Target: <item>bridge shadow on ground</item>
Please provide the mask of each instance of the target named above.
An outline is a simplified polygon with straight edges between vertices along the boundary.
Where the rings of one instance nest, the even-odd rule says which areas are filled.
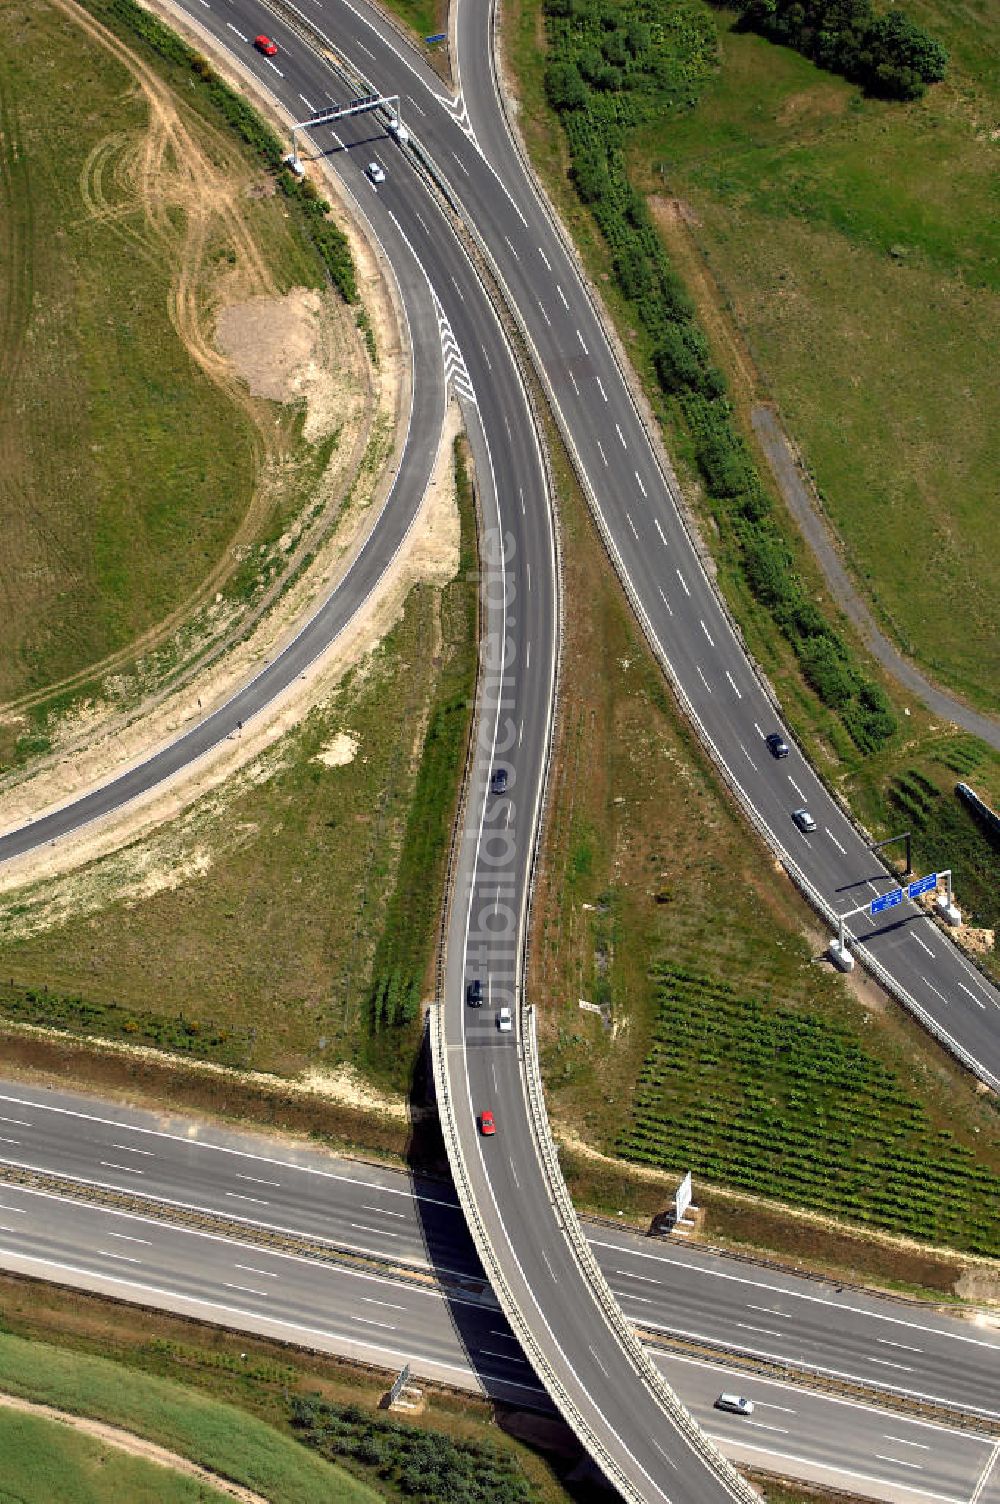
[[[428,1034],[426,1030],[412,1073],[409,1097],[412,1125],[407,1157],[424,1250],[443,1293],[440,1321],[449,1322],[501,1430],[542,1454],[576,1504],[606,1504],[613,1491],[557,1412],[534,1373],[495,1298],[473,1242],[453,1184],[437,1112]]]

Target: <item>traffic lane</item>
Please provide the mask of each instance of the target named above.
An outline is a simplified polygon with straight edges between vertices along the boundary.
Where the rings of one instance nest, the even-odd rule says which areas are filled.
[[[43,1099],[41,1092],[17,1084],[0,1095],[0,1163],[16,1164],[243,1221],[305,1237],[316,1237],[356,1251],[421,1264],[471,1279],[482,1275],[470,1249],[463,1217],[450,1187],[426,1181],[413,1186],[405,1176],[366,1165],[353,1166],[318,1152],[180,1120],[174,1129],[152,1125],[163,1119],[106,1103],[107,1113],[95,1112],[93,1101],[60,1093],[58,1103]]]
[[[493,1051],[469,1048],[460,1055],[468,1070],[469,1111],[455,1113],[478,1210],[508,1285],[568,1396],[615,1461],[648,1499],[668,1497],[678,1498],[705,1499],[725,1490],[682,1430],[674,1428],[660,1404],[623,1351],[565,1237],[549,1197],[547,1181],[539,1168],[516,1050],[509,1048]],[[485,1139],[475,1133],[473,1102],[494,1087],[494,1067],[499,1104],[496,1135]],[[449,992],[448,1006],[461,1006],[461,1000]]]
[[[811,1282],[713,1256],[695,1254],[695,1249],[651,1242],[645,1250],[623,1236],[611,1240],[602,1232],[593,1232],[591,1242],[624,1309],[639,1325],[730,1344],[766,1356],[799,1363],[858,1381],[901,1389],[975,1412],[1000,1417],[995,1377],[1000,1359],[1000,1332],[985,1317],[964,1322],[921,1306],[911,1306],[818,1281]]]
[[[313,1260],[79,1203],[67,1203],[42,1193],[4,1187],[0,1202],[0,1266],[163,1308],[177,1308],[175,1300],[196,1304],[199,1316],[244,1330],[255,1315],[266,1315],[274,1333],[284,1340],[319,1337],[327,1350],[350,1352],[355,1344],[366,1343],[366,1359],[390,1368],[419,1351],[422,1371],[456,1383],[456,1371],[473,1372],[496,1398],[545,1401],[490,1292],[477,1299],[377,1274]]]
[[[703,668],[698,635],[709,636],[704,623],[712,622],[712,644],[736,652],[735,640],[699,568],[680,577],[687,588],[685,609],[675,602],[673,616],[686,611],[684,631],[674,631],[663,645],[695,711],[715,745],[718,758],[728,769],[772,837],[822,894],[835,894],[877,868],[872,853],[800,755],[776,762],[768,756],[760,777],[750,777],[746,766],[733,761],[733,752],[755,738],[759,743],[776,718],[759,686],[751,687],[736,700],[714,689]],[[1000,1045],[993,1021],[999,994],[913,904],[902,906],[903,924],[882,919],[869,926],[862,922],[852,926],[873,954],[883,962],[937,1022],[991,1070],[1000,1065]],[[619,548],[627,572],[643,601],[656,600],[659,574],[651,563],[651,535],[630,537],[630,529],[618,527]],[[797,804],[810,808],[821,827],[815,834],[797,832],[790,817]],[[886,873],[880,885],[871,881],[871,895],[896,887],[898,880]],[[726,689],[718,672],[714,688]]]
[[[589,338],[600,355],[604,338],[586,299],[577,299],[572,312],[588,328],[587,314],[591,314],[590,332],[585,340],[579,321],[575,326],[560,314],[571,312],[563,284],[555,280],[552,287],[560,296],[548,312],[535,292],[540,266],[532,265],[532,253],[541,258],[547,271],[552,271],[551,256],[562,249],[549,244],[549,253],[527,243],[543,232],[553,239],[544,214],[526,226],[523,217],[502,194],[490,193],[475,201],[477,162],[480,169],[486,167],[439,92],[426,97],[436,108],[425,112],[429,134],[442,142],[450,138],[454,148],[450,153],[460,165],[465,184],[459,183],[460,196],[472,195],[481,229],[485,225],[509,283],[518,295],[522,308],[532,308],[536,302],[544,323],[532,331],[541,356],[554,375],[554,382],[565,404],[569,402],[566,373],[574,388],[573,396],[580,395],[573,373],[574,360],[578,365],[580,350],[590,356]],[[867,850],[837,806],[830,808],[825,789],[803,762],[797,791],[796,778],[790,769],[783,770],[793,788],[780,787],[789,798],[780,809],[771,808],[767,822],[775,837],[809,874],[811,880],[823,893],[849,890],[858,884],[856,873],[835,859],[831,846],[841,857],[865,860]],[[931,968],[952,963],[937,956],[933,927],[926,923],[908,930],[904,937],[894,937],[891,926],[877,926],[873,932],[877,940],[887,939],[882,960],[898,971],[921,1005],[947,1029],[949,1024],[941,1018],[942,1004],[947,1008],[955,1001],[965,1005],[965,1013],[974,1008],[1000,1007],[1000,998],[966,962],[966,977],[952,976],[949,986],[950,998],[944,998],[940,987],[922,973],[929,969],[923,957],[930,957]],[[752,748],[754,735],[763,736],[764,730],[756,716],[752,727],[745,716],[743,724],[734,726],[731,703],[719,715],[719,700],[714,705],[706,698],[713,693],[712,671],[720,665],[705,667],[697,661],[684,664],[681,676],[698,714],[720,745],[740,750],[733,772],[743,782],[747,771],[741,758],[753,765]],[[621,383],[609,351],[605,381],[595,375],[601,397],[608,401],[608,385],[622,417],[614,422],[623,444],[635,417],[628,395],[616,389]],[[821,821],[821,838],[814,853],[812,838],[791,832],[790,817],[793,805],[792,792],[828,816]],[[979,1058],[991,1059],[993,1035],[988,1023],[963,1017],[957,1029],[965,1045]],[[705,584],[697,579],[700,569],[676,570],[677,583],[670,577],[671,587],[678,592],[674,608],[670,606],[670,598],[657,581],[654,592],[648,583],[642,598],[651,602],[660,597],[669,616],[675,614],[680,595],[687,595],[691,586]],[[734,667],[721,667],[713,692],[743,700],[738,669],[743,662],[741,651],[732,644]],[[391,68],[408,67],[407,49],[391,36],[387,38],[388,53],[370,55],[364,71]],[[618,506],[617,531],[627,546],[627,532],[634,532],[636,542],[654,543],[653,537],[639,539],[639,502],[634,496],[632,506]],[[637,449],[656,495],[663,484],[642,435]],[[684,640],[697,642],[699,626],[711,647],[715,640],[703,614],[696,625],[693,619],[684,623]],[[482,42],[488,35],[484,16],[460,27],[460,48],[468,47],[472,31],[479,26]],[[770,717],[770,702],[760,703],[760,688],[755,685],[758,697],[742,709]],[[711,619],[719,606],[710,588],[706,600],[696,603]],[[520,164],[515,161],[513,170],[523,189],[523,198],[538,207],[527,181],[520,178]],[[364,18],[347,11],[346,32],[364,26]],[[586,415],[568,413],[576,432],[587,431]],[[480,69],[480,87],[488,89],[492,98],[492,78],[485,64]],[[895,878],[883,872],[873,892],[895,886]],[[563,268],[565,285],[573,289],[575,272],[568,262]],[[713,624],[724,642],[728,625],[720,614]],[[597,438],[598,452],[602,464],[607,464],[607,451]],[[528,267],[528,280],[517,285],[523,265]],[[667,517],[654,517],[663,530],[657,534],[662,538]],[[638,468],[635,475],[641,490],[646,485]],[[660,634],[665,645],[674,639],[665,630]],[[380,78],[383,88],[392,87],[391,78]],[[469,162],[460,161],[463,152],[471,153]],[[616,464],[616,474],[627,473],[626,468]],[[606,429],[609,440],[612,432],[610,415]],[[585,395],[593,398],[593,382]],[[679,518],[673,517],[672,522],[680,530]],[[859,915],[860,927],[869,922]],[[937,946],[948,944],[937,936]],[[674,541],[684,546],[684,540],[678,536]],[[547,340],[548,330],[554,330],[551,340]],[[496,142],[505,139],[505,129]],[[333,12],[344,8],[332,5]],[[494,225],[490,218],[499,215]]]
[[[506,1278],[567,1394],[617,1463],[648,1499],[703,1499],[723,1496],[726,1490],[680,1430],[675,1428],[620,1346],[574,1256],[556,1218],[538,1162],[521,1091],[515,1051],[503,1050],[505,1068],[500,1071],[500,1106],[497,1137],[464,1146],[479,1209]],[[476,1071],[482,1069],[482,1052],[469,1051],[469,1069],[474,1091]],[[516,1242],[507,1232],[516,1228]]]
[[[4,1188],[0,1210],[0,1259],[85,1287],[108,1287],[124,1298],[164,1307],[172,1294],[205,1307],[217,1321],[252,1330],[254,1318],[266,1317],[279,1336],[351,1350],[362,1342],[370,1360],[389,1366],[411,1360],[417,1370],[454,1383],[476,1376],[496,1397],[544,1407],[545,1400],[492,1297],[455,1300],[435,1290],[262,1249],[21,1189]],[[855,1485],[868,1493],[867,1478],[886,1484],[902,1474],[906,1482],[962,1499],[969,1474],[980,1475],[993,1443],[975,1444],[970,1454],[968,1435],[908,1421],[881,1412],[711,1365],[657,1357],[671,1384],[730,1454],[752,1435],[742,1460],[769,1467],[779,1457],[783,1471],[806,1477],[816,1468],[865,1474]],[[714,1412],[713,1401],[722,1389],[748,1394],[757,1407],[752,1422]],[[900,1466],[913,1461],[919,1465],[920,1479]]]
[[[951,963],[946,955],[943,961],[935,954],[929,969],[918,956],[901,949],[901,944],[890,939],[884,959],[894,969],[901,973],[901,980],[934,1018],[946,1028],[960,1035],[964,1044],[979,1058],[984,1058],[988,1064],[996,1048],[992,1032],[985,1020],[977,1022],[974,1017],[970,1022],[967,1015],[973,1007],[999,1006],[992,989],[988,989],[984,1003],[979,984],[974,977],[952,977],[945,991],[931,978],[923,974],[925,970],[943,966],[946,971]],[[823,851],[816,855],[809,850],[813,843],[805,835],[790,843],[785,828],[790,819],[791,801],[782,809],[771,809],[767,822],[773,833],[795,859],[810,873],[810,877],[822,891],[831,891],[855,880],[854,874],[839,866],[822,860]],[[834,805],[828,819],[824,823],[824,833],[843,855],[851,851],[851,843],[857,848],[864,849],[850,825]],[[607,380],[616,398],[616,405],[622,413],[622,421],[616,420],[616,426],[622,434],[626,433],[635,416],[626,392],[616,390],[622,383],[608,351]],[[704,670],[699,677],[700,664],[689,664],[682,676],[690,693],[697,697],[699,688],[698,678],[704,683]],[[513,252],[513,264],[507,268],[508,273],[516,273],[519,261],[511,236],[498,234],[495,238],[496,254],[502,257],[502,238]],[[946,1011],[951,1005],[950,998],[955,998],[965,1007],[960,1009],[961,1017],[950,1024],[941,1016],[943,1007]],[[825,810],[829,801],[815,778],[814,803],[821,812]],[[703,721],[710,732],[714,720],[712,704],[705,704],[699,708]],[[599,354],[603,348],[603,337],[595,319],[590,335]],[[588,314],[592,314],[586,299],[579,299],[576,311],[586,324]],[[618,519],[618,532],[627,551],[628,538],[625,534],[630,518]],[[485,211],[496,205],[502,206],[503,195],[486,195]],[[745,756],[750,727],[744,726],[744,736],[738,741]],[[769,703],[753,706],[747,704],[746,709],[756,708],[763,714],[770,714]],[[713,593],[709,590],[705,609],[717,608]],[[549,350],[549,360],[565,358],[562,350]],[[651,602],[657,599],[648,583],[643,598]],[[444,129],[456,129],[449,115],[441,124]],[[309,86],[314,92],[319,93],[321,81],[318,76]],[[746,768],[738,767],[733,771],[742,782],[745,777]],[[840,836],[832,827],[839,818],[843,825]],[[693,622],[686,626],[685,639],[691,639]],[[802,771],[804,779],[814,778],[804,764]],[[469,185],[475,186],[475,176],[466,170]],[[920,936],[919,940],[933,951],[933,943]],[[559,332],[564,344],[569,330],[564,328]],[[649,449],[642,438],[638,446],[640,450]],[[302,46],[296,40],[288,44],[290,48]],[[304,67],[308,64],[298,57],[295,62]],[[572,269],[567,267],[567,285],[574,285],[568,279]],[[700,571],[687,571],[695,580]],[[725,631],[725,624],[716,623],[720,632]],[[532,295],[522,287],[522,305],[524,296]],[[547,231],[547,226],[539,222],[538,229]],[[551,326],[552,320],[546,314],[546,323]],[[915,943],[910,946],[910,952],[916,952]],[[966,1004],[966,997],[970,997],[974,1000]],[[662,587],[658,587],[657,594],[662,594]],[[579,324],[575,332],[579,338]],[[712,692],[706,683],[707,693]],[[734,680],[736,674],[729,670]],[[536,336],[544,331],[536,330]],[[755,789],[755,797],[761,791]],[[737,649],[737,658],[742,658]]]
[[[725,1447],[728,1455],[745,1464],[850,1489],[880,1499],[934,1498],[968,1504],[997,1445],[996,1439],[900,1417],[876,1408],[753,1377],[720,1365],[656,1354],[657,1363],[704,1429]],[[731,1415],[714,1408],[720,1391],[744,1395],[755,1404],[752,1416]]]
[[[395,268],[403,296],[417,363],[406,454],[383,506],[351,570],[293,641],[250,682],[223,706],[174,741],[108,783],[68,805],[38,816],[33,822],[0,836],[0,860],[11,859],[107,814],[175,775],[238,730],[239,725],[276,699],[336,637],[377,584],[387,561],[393,556],[411,524],[424,493],[435,455],[443,415],[442,388],[433,371],[440,368],[440,341],[436,339],[436,325],[422,278],[411,277],[404,243],[392,238],[390,225],[382,223],[383,245]],[[260,80],[286,96],[293,93],[282,78]]]
[[[448,969],[446,996],[449,1069],[454,1071],[455,1123],[481,1223],[514,1297],[564,1388],[619,1464],[654,1498],[664,1496],[649,1475],[663,1470],[663,1453],[652,1456],[641,1427],[639,1449],[647,1455],[637,1463],[622,1439],[638,1413],[661,1430],[666,1417],[627,1362],[607,1328],[551,1214],[545,1183],[540,1175],[519,1080],[516,1043],[510,1035],[486,1045],[479,1020],[470,1021],[464,995],[465,967],[452,962]],[[464,959],[468,952],[483,841],[480,833],[487,808],[481,772],[478,768],[468,819],[474,840],[463,842],[449,933],[449,956]],[[490,973],[508,967],[511,939],[516,940],[520,917],[515,913],[513,933],[495,934],[483,929],[482,953]],[[516,892],[525,895],[531,824],[511,849],[509,865]],[[519,632],[518,610],[505,611],[503,593],[499,601],[488,602],[485,629],[504,635]],[[477,1117],[490,1100],[497,1103],[498,1134],[487,1139],[479,1135]],[[540,1269],[551,1274],[559,1264],[565,1281],[552,1296],[547,1288],[540,1304],[535,1295]],[[589,1350],[572,1356],[566,1349],[566,1330],[578,1340],[582,1325],[594,1328]],[[598,1366],[610,1383],[596,1406],[579,1375],[590,1372],[599,1385]],[[533,748],[537,786],[545,750],[545,731],[536,725]],[[711,1493],[717,1486],[691,1455],[691,1470]],[[525,684],[516,674],[508,689],[515,711]],[[478,751],[487,765],[493,760],[489,739]],[[502,528],[506,498],[496,494]],[[529,590],[529,609],[540,611]],[[517,1229],[516,1248],[507,1229]]]
[[[705,1289],[684,1290],[683,1285],[657,1292],[654,1285],[637,1285],[612,1273],[608,1280],[625,1313],[643,1330],[707,1342],[848,1383],[902,1393],[917,1401],[930,1401],[994,1419],[1000,1418],[996,1400],[996,1348],[985,1344],[978,1352],[913,1331],[890,1328],[892,1336],[873,1335],[871,1317],[866,1331],[864,1318],[845,1316],[833,1335],[821,1319],[805,1317],[800,1309],[782,1309],[772,1296],[767,1303],[726,1301],[712,1311],[706,1309]]]
[[[863,871],[868,858],[867,850],[850,823],[834,803],[832,809],[825,789],[804,761],[797,777],[789,766],[783,770],[791,788],[779,785],[788,798],[782,809],[771,810],[769,823],[773,832],[823,892],[849,891],[860,884],[853,863],[860,862]],[[503,269],[510,284],[516,285],[519,264],[523,262],[530,268],[528,283],[519,287],[521,307],[526,308],[536,303],[544,324],[533,331],[541,353],[553,376],[553,383],[576,433],[586,430],[586,415],[572,412],[573,402],[594,397],[593,381],[584,392],[573,371],[580,368],[580,354],[573,342],[573,335],[586,356],[591,352],[578,324],[571,334],[567,327],[560,328],[546,347],[546,337],[560,319],[559,301],[566,313],[570,311],[564,288],[557,280],[554,284],[558,299],[551,302],[551,316],[535,292],[540,268],[533,265],[529,242],[533,232],[547,227],[539,223],[517,229],[502,195],[493,194],[475,208],[481,225],[483,213],[497,212],[501,217],[492,240],[503,263],[503,243],[509,252]],[[931,961],[931,966],[955,967],[952,958],[941,960],[937,948],[948,946],[928,921],[918,922],[920,911],[914,908],[907,916],[914,924],[895,943],[892,926],[871,921],[873,934],[870,950],[877,955],[877,942],[887,941],[882,959],[903,976],[904,984],[933,1017],[940,1019],[941,1006],[970,999],[966,1009],[1000,1007],[1000,996],[959,956],[957,966],[966,973],[965,977],[953,975],[950,982],[951,1000],[944,999],[932,980],[922,973],[928,968],[915,946]],[[733,668],[715,664],[704,668],[700,662],[688,663],[682,678],[700,716],[721,746],[738,747],[749,764],[753,765],[753,734],[762,741],[765,731],[755,715],[752,728],[745,715],[743,725],[734,725],[732,698],[742,701],[747,679],[740,688],[739,666],[744,662],[738,648],[732,656]],[[492,77],[477,48],[488,43],[488,24],[482,13],[460,27],[460,47],[467,58],[466,76],[479,67],[480,87],[492,91]],[[639,532],[647,491],[639,469],[634,472],[639,491],[632,490],[631,506],[620,501],[618,533],[632,532],[637,543],[656,545],[654,536],[641,537]],[[794,805],[793,794],[804,803],[815,805],[822,817],[816,854],[810,850],[814,842],[806,835],[797,841],[791,834],[790,815]],[[976,1021],[965,1018],[961,1027],[962,1042],[988,1064],[992,1056],[992,1032],[986,1020]],[[708,591],[709,600],[698,603],[708,614],[724,643],[728,632],[728,623],[718,614],[714,592]],[[703,614],[696,625],[692,619],[685,624],[685,638],[698,644],[697,630],[699,626],[711,650],[716,642]],[[750,681],[752,705],[744,706],[744,711],[756,711],[762,717],[771,717],[770,701],[761,702],[759,686]],[[878,870],[870,883],[873,894],[895,887],[896,877]],[[669,615],[675,614],[663,586],[657,582],[656,591]],[[670,583],[679,594],[688,595],[688,581],[675,569],[678,584]],[[723,710],[720,716],[718,699],[713,707],[703,702],[713,691],[722,695]],[[666,530],[663,518],[653,517],[657,537],[663,542]],[[596,440],[601,464],[608,467],[607,448]],[[654,466],[649,478],[656,492],[662,484]],[[627,467],[617,463],[622,456],[615,455],[619,490],[621,474],[627,475]],[[547,271],[552,271],[551,256],[537,248]],[[597,389],[607,402],[607,386],[596,375]],[[629,428],[615,420],[615,429],[621,439]],[[572,287],[573,268],[565,266],[566,284]],[[734,772],[738,778],[747,773],[738,760]],[[469,38],[477,27],[479,40],[469,48]],[[869,920],[859,915],[857,925],[863,932]],[[602,339],[596,324],[592,332],[599,348]],[[612,448],[610,417],[605,429]],[[646,590],[644,599],[656,599],[651,590]],[[447,130],[451,123],[436,122],[439,128]],[[498,145],[507,144],[503,136],[495,138]],[[846,867],[833,852],[850,863]],[[674,640],[664,632],[664,643]],[[474,181],[471,187],[461,191],[474,193]],[[699,696],[699,681],[705,693]],[[716,683],[711,683],[714,668]],[[534,196],[526,191],[525,198]],[[518,250],[517,237],[522,241]]]

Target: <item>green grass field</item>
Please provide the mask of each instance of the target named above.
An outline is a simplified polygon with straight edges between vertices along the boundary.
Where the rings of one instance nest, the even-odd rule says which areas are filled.
[[[1000,707],[1000,552],[987,541],[995,528],[996,426],[989,419],[1000,316],[1000,236],[997,231],[996,150],[988,123],[996,111],[1000,18],[987,7],[926,0],[909,8],[953,53],[948,79],[914,105],[872,100],[788,50],[729,29],[728,12],[720,13],[721,66],[692,111],[668,115],[635,137],[630,155],[633,180],[647,191],[679,198],[689,211],[686,221],[754,358],[765,392],[776,400],[810,468],[860,581],[903,648],[934,675],[988,709]]]
[[[461,493],[462,561],[458,578],[447,586],[415,585],[398,624],[333,694],[246,770],[144,843],[96,863],[81,876],[21,889],[2,905],[5,935],[0,1014],[68,1030],[128,1040],[227,1065],[293,1073],[311,1065],[357,1064],[401,1090],[406,1088],[420,1028],[416,1010],[372,1033],[370,1007],[373,980],[400,975],[419,1001],[436,941],[443,867],[464,756],[475,670],[476,600],[473,497],[466,483]],[[324,752],[340,735],[355,738],[356,752],[340,766],[324,764]]]
[[[393,12],[420,37],[437,34],[447,28],[447,7],[443,0],[388,0],[387,8]]]
[[[158,1504],[220,1504],[225,1496],[218,1489],[152,1462],[128,1454],[103,1441],[74,1432],[61,1423],[29,1415],[0,1411],[0,1454],[3,1458],[3,1481],[0,1487],[2,1498],[22,1504],[119,1504],[123,1501],[156,1500]]]
[[[234,1332],[39,1281],[21,1280],[0,1271],[0,1302],[7,1343],[16,1343],[16,1366],[0,1351],[0,1386],[91,1417],[101,1416],[230,1476],[222,1449],[230,1443],[224,1427],[232,1415],[249,1424],[246,1467],[257,1466],[258,1479],[242,1479],[277,1504],[291,1497],[302,1504],[320,1496],[311,1479],[332,1480],[328,1500],[415,1499],[415,1503],[454,1504],[566,1504],[583,1500],[578,1488],[558,1481],[577,1466],[578,1452],[548,1454],[499,1425],[492,1405],[478,1396],[426,1386],[420,1415],[386,1414],[381,1404],[392,1377],[333,1355],[294,1348],[248,1333]],[[115,1408],[115,1390],[134,1391],[157,1412],[159,1394],[167,1396],[167,1433],[141,1430],[134,1408]],[[252,1448],[263,1432],[268,1456],[285,1457],[292,1468],[286,1489],[271,1489]],[[361,1480],[352,1494],[337,1493],[335,1482],[347,1473]],[[213,1449],[190,1450],[181,1444],[185,1435],[207,1437]],[[189,1424],[176,1414],[182,1397],[195,1406]],[[320,1459],[319,1452],[343,1463],[343,1472]],[[22,1384],[27,1353],[29,1388]],[[214,1407],[220,1426],[209,1429]]]
[[[0,413],[0,599],[0,701],[44,690],[116,654],[192,598],[212,571],[231,571],[226,550],[245,524],[251,542],[300,505],[293,465],[266,505],[254,500],[265,459],[306,461],[294,415],[242,395],[215,368],[208,335],[218,298],[320,283],[323,270],[295,215],[266,187],[259,161],[190,105],[190,74],[173,95],[161,86],[139,87],[143,59],[129,66],[45,1],[11,10],[0,72],[0,278],[6,312],[0,324],[0,369],[5,397]]]
[[[172,1381],[131,1371],[125,1384],[120,1364],[3,1333],[0,1337],[0,1389],[40,1403],[113,1424],[147,1438],[279,1504],[374,1504],[380,1495],[269,1425],[244,1412]],[[5,1473],[0,1492],[31,1500],[153,1498],[167,1500],[213,1500],[220,1495],[196,1485],[185,1491],[183,1478],[146,1464],[154,1479],[149,1493],[113,1493],[104,1488],[117,1474],[127,1487],[130,1467],[133,1486],[140,1486],[144,1478],[135,1459],[122,1458],[106,1447],[94,1448],[111,1456],[106,1472],[96,1468],[94,1454],[84,1444],[74,1458],[72,1446],[61,1449],[65,1462],[76,1466],[82,1492],[20,1492],[12,1489],[8,1465],[30,1470],[31,1460],[24,1450],[31,1438],[24,1430],[10,1455],[4,1448]],[[36,1478],[50,1478],[58,1490],[59,1451],[46,1456],[44,1450],[36,1459]],[[34,1488],[29,1475],[25,1485]]]

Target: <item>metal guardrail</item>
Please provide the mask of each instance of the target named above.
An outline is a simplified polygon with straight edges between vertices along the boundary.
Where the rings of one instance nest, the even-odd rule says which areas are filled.
[[[550,1396],[582,1444],[628,1504],[645,1504],[644,1500],[594,1431],[566,1389],[544,1353],[513,1294],[482,1219],[469,1177],[458,1133],[450,1082],[443,1007],[436,1004],[431,1010],[430,1028],[432,1061],[442,1129],[459,1199],[495,1294],[513,1331]],[[759,1504],[758,1496],[750,1494],[751,1504]]]
[[[563,1178],[548,1123],[534,1039],[534,1012],[529,1008],[524,1077],[531,1118],[548,1184],[570,1247],[592,1285],[608,1321],[636,1369],[695,1450],[740,1504],[759,1504],[759,1496],[706,1437],[649,1359],[614,1297],[583,1234]],[[642,1503],[639,1495],[579,1410],[545,1356],[514,1297],[478,1210],[457,1132],[443,1024],[443,1005],[431,1008],[432,1065],[444,1138],[460,1202],[500,1304],[540,1377],[575,1433],[626,1499]],[[552,402],[553,413],[609,557],[629,602],[680,704],[746,816],[803,894],[833,929],[840,924],[832,909],[775,839],[728,768],[683,687],[633,587],[558,404]],[[506,314],[518,330],[540,381],[545,372],[522,316],[489,249],[449,182],[427,151],[410,136],[409,153],[427,175],[477,246],[503,299]],[[685,509],[658,433],[653,433],[633,390],[615,335],[609,328],[599,301],[584,277],[584,287],[653,451],[662,478],[708,581],[701,545]],[[950,1036],[852,935],[847,934],[862,964],[961,1062],[996,1091],[1000,1082]],[[358,91],[372,91],[364,75],[336,53],[330,40],[294,6],[267,0],[269,6],[312,46],[317,44],[329,63]],[[491,48],[491,65],[509,134],[553,229],[577,265],[578,260],[522,152],[519,136],[512,128],[495,74],[495,46]],[[742,633],[717,589],[715,593],[737,641],[741,643],[765,696],[777,706],[776,696],[746,648]],[[522,958],[528,940],[522,935]]]
[[[709,1338],[693,1338],[643,1327],[641,1320],[637,1320],[637,1330],[643,1342],[652,1351],[696,1358],[710,1364],[725,1364],[770,1381],[795,1384],[812,1392],[836,1398],[846,1398],[902,1416],[927,1421],[983,1436],[1000,1438],[1000,1419],[988,1412],[968,1409],[942,1401],[921,1398],[894,1385],[872,1380],[848,1379],[796,1360],[770,1358],[745,1348]]]
[[[760,1497],[702,1430],[649,1357],[632,1323],[626,1318],[601,1269],[579,1221],[558,1162],[558,1152],[550,1128],[539,1068],[534,1008],[528,1008],[528,1027],[524,1037],[524,1072],[533,1127],[542,1163],[563,1231],[607,1321],[642,1380],[700,1458],[709,1466],[733,1498],[744,1504],[759,1504]]]
[[[165,1202],[149,1195],[79,1181],[59,1173],[0,1165],[0,1183],[37,1192],[124,1215],[136,1215],[185,1232],[201,1233],[279,1254],[288,1254],[336,1268],[373,1271],[380,1279],[423,1289],[435,1288],[464,1301],[481,1301],[485,1308],[495,1309],[498,1303],[488,1281],[481,1276],[450,1275],[395,1257],[357,1250],[330,1239],[272,1228],[246,1218]],[[764,1377],[802,1384],[818,1392],[850,1397],[900,1413],[983,1434],[1000,1435],[1000,1422],[991,1414],[938,1401],[915,1399],[911,1392],[881,1381],[844,1378],[791,1359],[772,1359],[724,1341],[647,1328],[637,1321],[638,1336],[651,1350],[703,1358],[710,1363],[723,1361]],[[445,1385],[463,1393],[462,1386]]]

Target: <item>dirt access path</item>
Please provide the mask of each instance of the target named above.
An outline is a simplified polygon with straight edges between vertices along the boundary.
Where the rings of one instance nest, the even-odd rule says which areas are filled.
[[[218,1474],[127,1430],[9,1394],[0,1393],[0,1407],[62,1424],[119,1450],[196,1479],[208,1485],[218,1493],[246,1504],[270,1504],[266,1497],[234,1483]]]

